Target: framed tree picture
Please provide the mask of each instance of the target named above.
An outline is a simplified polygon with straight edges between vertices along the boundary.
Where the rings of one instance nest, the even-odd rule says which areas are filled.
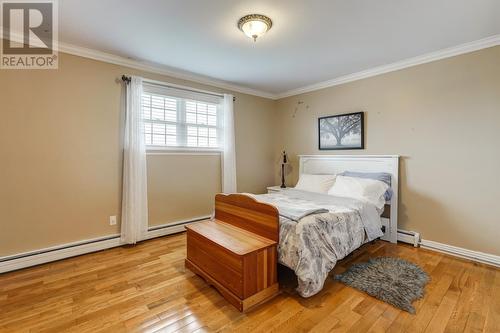
[[[364,121],[363,112],[353,113],[322,117],[318,118],[318,141],[320,150],[362,149],[364,149]]]

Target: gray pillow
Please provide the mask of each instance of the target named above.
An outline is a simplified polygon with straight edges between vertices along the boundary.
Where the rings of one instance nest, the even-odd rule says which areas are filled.
[[[349,177],[353,177],[371,179],[377,180],[381,181],[385,183],[389,186],[388,190],[384,193],[384,197],[386,201],[390,201],[392,197],[393,192],[391,186],[391,176],[389,173],[379,172],[368,173],[366,172],[360,172],[346,171],[340,174],[340,175]]]

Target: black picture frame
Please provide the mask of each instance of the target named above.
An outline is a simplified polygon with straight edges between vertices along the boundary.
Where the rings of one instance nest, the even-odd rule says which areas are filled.
[[[364,133],[364,112],[353,112],[355,113],[350,113],[334,115],[321,117],[318,118],[318,150],[352,150],[363,149],[365,148]],[[359,123],[359,127],[360,143],[359,145],[341,146],[343,145],[325,147],[324,142],[322,145],[322,134],[324,134],[324,130],[321,125],[324,120],[332,118],[338,118],[340,122],[340,118],[352,117],[353,116],[359,116],[359,120],[355,123]],[[350,131],[345,133],[350,134]]]

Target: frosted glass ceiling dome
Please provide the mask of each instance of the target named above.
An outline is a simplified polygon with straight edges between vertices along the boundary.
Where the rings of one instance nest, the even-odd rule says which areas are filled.
[[[252,14],[242,17],[238,22],[238,28],[250,38],[252,38],[255,42],[257,38],[265,34],[272,26],[272,22],[270,18],[266,16],[259,14]]]

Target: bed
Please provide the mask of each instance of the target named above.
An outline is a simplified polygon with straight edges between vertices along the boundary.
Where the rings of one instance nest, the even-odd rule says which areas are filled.
[[[397,238],[398,168],[399,156],[350,156],[300,155],[299,160],[299,174],[340,174],[345,171],[362,172],[382,172],[390,174],[391,180],[392,197],[387,201],[382,209],[378,209],[373,205],[359,200],[292,189],[287,189],[273,193],[252,196],[257,200],[274,206],[280,211],[278,258],[279,262],[295,271],[298,279],[297,292],[304,297],[310,297],[320,291],[329,273],[337,262],[365,243],[378,238],[395,243]],[[306,214],[310,211],[318,213]]]

